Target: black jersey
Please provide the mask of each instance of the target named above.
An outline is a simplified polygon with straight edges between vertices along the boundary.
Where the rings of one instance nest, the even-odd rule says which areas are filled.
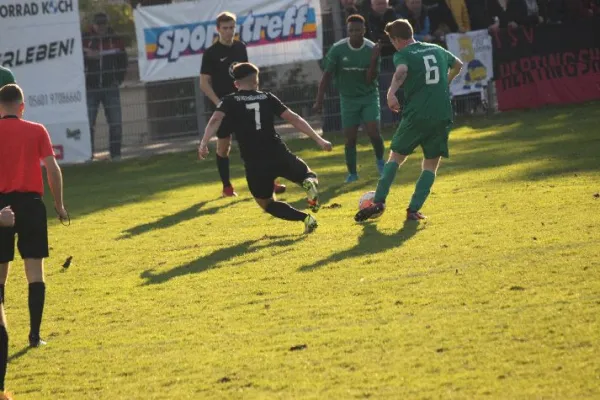
[[[224,123],[231,127],[239,146],[242,159],[246,162],[259,162],[273,156],[277,151],[288,150],[275,129],[275,117],[279,117],[288,109],[276,96],[268,92],[242,90],[228,95],[223,98],[216,110],[226,113]]]
[[[234,41],[230,47],[217,42],[208,48],[205,52],[203,56],[201,68],[201,74],[208,75],[212,77],[212,87],[216,95],[220,98],[236,91],[231,71],[237,63],[248,62],[248,58],[246,46],[242,41]]]

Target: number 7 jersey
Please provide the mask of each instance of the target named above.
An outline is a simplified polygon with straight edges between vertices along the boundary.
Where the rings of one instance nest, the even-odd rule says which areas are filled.
[[[415,42],[394,54],[394,63],[396,70],[399,65],[406,65],[409,70],[403,84],[405,102],[402,113],[403,118],[414,120],[452,121],[453,115],[449,91],[448,72],[457,60],[454,55],[438,45],[419,42]]]

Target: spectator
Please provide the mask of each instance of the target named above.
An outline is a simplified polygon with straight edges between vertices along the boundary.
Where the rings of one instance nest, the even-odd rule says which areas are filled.
[[[404,5],[400,9],[400,15],[409,21],[413,28],[414,32],[414,39],[421,41],[432,41],[433,37],[430,33],[430,20],[426,10],[423,5],[421,0],[405,0]]]
[[[366,22],[366,32],[365,37],[375,43],[381,43],[381,56],[384,57],[390,56],[395,53],[395,49],[391,44],[385,32],[385,26],[390,22],[392,22],[397,19],[394,9],[389,6],[388,0],[370,0],[370,7],[363,15]]]
[[[527,9],[527,13],[526,24],[532,26],[539,24],[544,22],[544,18],[541,16],[546,13],[542,13],[542,9],[544,5],[543,1],[533,0],[525,0],[526,7]]]
[[[525,24],[527,21],[527,6],[524,0],[488,0],[488,10],[490,18],[494,22],[490,29],[495,30],[508,27],[513,29]]]
[[[465,0],[446,0],[446,3],[452,14],[458,30],[461,34],[467,32],[471,30],[471,26],[469,14]]]
[[[562,0],[562,7],[563,15],[562,21],[565,22],[574,23],[584,18],[590,17],[594,15],[594,10],[597,6],[596,1],[592,0]]]
[[[434,39],[433,41],[445,47],[445,35],[454,32],[458,32],[458,26],[450,9],[446,1],[447,0],[422,0],[423,4],[427,11],[427,14],[430,20],[430,31]]]
[[[490,28],[493,24],[493,20],[490,16],[488,9],[487,2],[483,0],[466,0],[470,23],[471,30],[477,30],[486,29]]]
[[[124,42],[108,24],[109,20],[106,13],[98,13],[93,16],[92,28],[83,34],[83,47],[86,76],[87,100],[92,147],[92,154],[94,150],[94,129],[100,103],[102,103],[109,127],[109,146],[111,159],[119,160],[121,156],[122,126],[122,115],[119,86],[123,83],[128,63]]]

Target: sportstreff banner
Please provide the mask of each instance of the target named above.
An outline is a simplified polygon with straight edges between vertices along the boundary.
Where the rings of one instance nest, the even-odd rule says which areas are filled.
[[[450,92],[452,96],[462,95],[477,92],[482,93],[485,88],[493,77],[492,40],[487,30],[479,30],[461,34],[452,34],[446,35],[446,43],[449,51],[458,57],[463,61],[464,66],[460,73],[453,81],[450,87]]]
[[[590,18],[579,21],[576,25],[544,25],[534,28],[522,28],[514,30],[503,31],[493,34],[495,75],[498,104],[500,111],[515,109],[534,108],[550,104],[561,104],[583,102],[600,98],[600,18]]]
[[[50,134],[58,161],[64,163],[78,163],[92,159],[87,107],[78,0],[5,0],[0,2],[0,64],[11,69],[18,83],[23,89],[26,103],[25,118],[45,125]]]
[[[249,60],[259,66],[268,66],[321,59],[323,54],[322,43],[322,29],[319,0],[228,0],[204,0],[159,6],[139,7],[134,10],[134,16],[139,57],[138,62],[141,81],[155,81],[194,77],[199,76],[203,52],[217,39],[216,16],[225,10],[236,14],[238,38],[247,44]]]

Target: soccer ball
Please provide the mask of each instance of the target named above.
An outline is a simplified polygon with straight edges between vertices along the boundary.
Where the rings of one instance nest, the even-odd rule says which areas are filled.
[[[360,197],[358,206],[359,210],[365,209],[366,208],[370,206],[374,203],[375,193],[375,191],[370,191],[365,193]],[[383,213],[379,213],[372,216],[371,218],[376,218],[380,217]]]

